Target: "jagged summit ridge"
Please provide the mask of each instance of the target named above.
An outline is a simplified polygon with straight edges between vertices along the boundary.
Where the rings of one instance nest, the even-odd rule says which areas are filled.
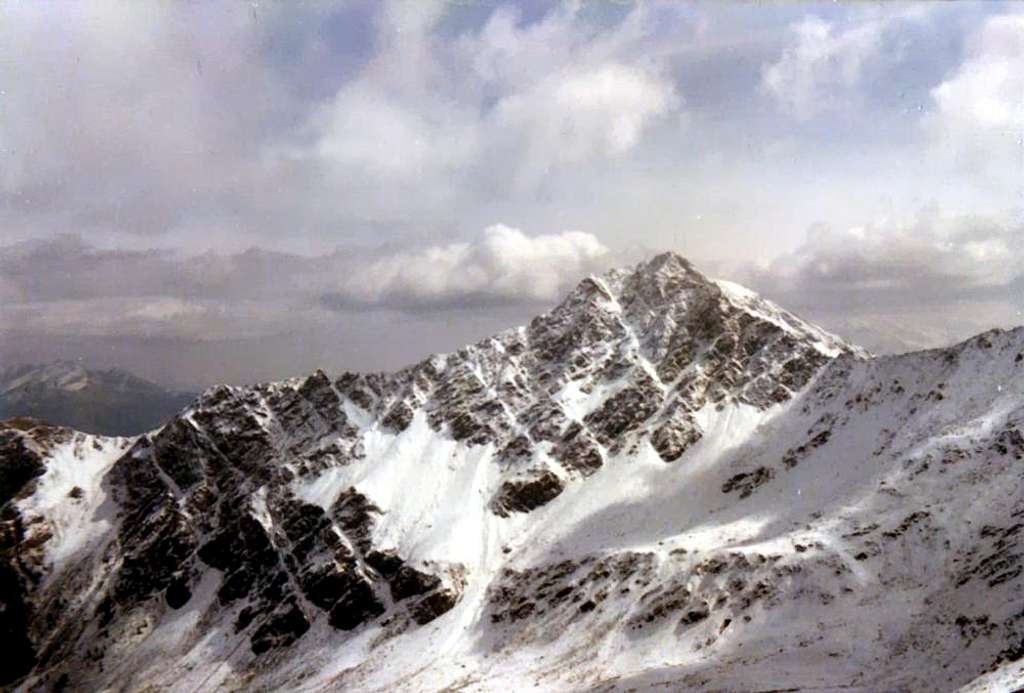
[[[32,427],[4,431],[1,444],[22,461],[3,510],[4,584],[17,585],[18,625],[32,686],[108,687],[140,688],[157,680],[171,688],[263,686],[270,689],[491,690],[539,682],[548,690],[715,687],[746,690],[768,678],[796,689],[838,685],[864,691],[919,689],[941,668],[947,690],[1021,659],[1024,624],[1015,596],[1023,586],[1019,463],[1024,457],[1024,331],[987,333],[951,349],[875,359],[737,285],[707,278],[678,256],[670,254],[583,280],[559,305],[524,326],[392,373],[328,375],[321,371],[285,382],[211,389],[158,431],[118,441]],[[847,678],[830,676],[837,660],[850,661]]]
[[[589,476],[609,456],[651,442],[666,462],[676,459],[703,434],[694,416],[706,405],[737,400],[763,409],[790,398],[830,356],[863,353],[747,292],[708,280],[677,254],[663,254],[633,269],[585,279],[558,307],[522,328],[510,330],[452,354],[435,356],[394,374],[344,374],[333,382],[322,372],[286,383],[244,388],[219,388],[201,398],[188,416],[192,422],[223,413],[249,420],[239,426],[268,428],[268,419],[277,418],[282,430],[271,429],[272,437],[288,435],[287,466],[303,477],[365,456],[362,438],[365,426],[400,435],[419,413],[431,428],[467,445],[493,445],[510,474],[517,476],[495,496],[495,510],[522,509],[555,495],[573,478]],[[298,431],[290,431],[290,416],[275,417],[276,402],[289,391],[314,404]],[[520,488],[533,500],[513,499]]]
[[[604,433],[607,440],[631,431],[655,414],[668,421],[680,407],[695,412],[707,403],[733,399],[764,408],[789,398],[827,358],[844,353],[863,357],[866,353],[731,284],[726,288],[697,272],[687,260],[668,252],[630,270],[617,270],[583,280],[559,306],[520,329],[508,331],[453,354],[433,358],[392,376],[343,376],[345,388],[355,393],[387,424],[400,426],[420,406],[433,413],[433,424],[448,423],[453,437],[477,442],[494,441],[525,429],[528,436],[545,440],[546,433],[529,420],[539,414],[545,419],[604,420],[598,406],[606,402],[609,410],[622,408],[625,399],[643,400],[632,423],[620,420]],[[358,385],[366,382],[368,390],[382,393],[374,398]],[[672,427],[689,427],[689,423],[677,422]]]
[[[527,515],[593,475],[612,459],[652,448],[664,463],[671,463],[703,437],[702,410],[734,403],[765,410],[793,397],[833,355],[860,352],[754,296],[710,281],[677,254],[663,254],[635,267],[585,279],[556,308],[524,326],[390,374],[344,374],[334,380],[321,371],[287,382],[210,389],[161,429],[142,437],[112,465],[97,489],[118,507],[117,531],[96,541],[124,560],[94,565],[103,586],[77,623],[57,641],[43,635],[42,664],[74,658],[76,641],[116,639],[116,626],[132,614],[188,605],[213,569],[224,576],[205,619],[228,622],[255,654],[291,646],[322,616],[328,626],[345,632],[385,618],[393,623],[424,624],[452,608],[463,595],[472,560],[426,558],[407,543],[409,527],[396,536],[379,527],[389,517],[374,498],[371,482],[360,482],[400,440],[448,440],[455,456],[484,456],[481,513],[496,519]],[[38,556],[41,570],[60,575],[69,569],[58,553]],[[414,446],[413,459],[426,454]]]

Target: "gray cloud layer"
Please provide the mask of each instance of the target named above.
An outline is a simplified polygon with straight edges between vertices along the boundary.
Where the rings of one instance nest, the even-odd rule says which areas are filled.
[[[391,311],[426,313],[500,307],[538,310],[557,301],[582,277],[608,266],[608,250],[589,233],[565,232],[529,237],[518,230],[498,225],[487,228],[474,241],[399,250],[380,248],[306,256],[252,249],[237,254],[207,253],[193,256],[165,250],[132,251],[96,249],[73,235],[0,247],[0,329],[64,339],[83,336],[100,337],[170,338],[204,342],[272,336],[316,329],[319,323],[337,320],[337,312]],[[424,354],[408,353],[409,360]]]
[[[820,226],[810,230],[804,245],[764,266],[747,269],[745,281],[784,304],[803,311],[875,349],[885,351],[934,346],[951,342],[995,326],[1005,327],[1024,323],[1024,223],[983,217],[942,218],[928,210],[912,223],[885,221],[843,230]]]

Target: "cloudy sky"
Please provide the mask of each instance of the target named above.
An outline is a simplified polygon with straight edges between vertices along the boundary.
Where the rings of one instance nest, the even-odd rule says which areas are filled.
[[[331,370],[392,368],[522,322],[550,305],[583,275],[669,249],[685,254],[707,273],[740,281],[813,320],[880,352],[944,344],[987,328],[1024,323],[1024,7],[1011,3],[764,4],[416,0],[408,2],[85,3],[9,1],[0,11],[0,362],[77,357],[97,366],[123,366],[167,384],[186,386],[286,377],[320,366]]]

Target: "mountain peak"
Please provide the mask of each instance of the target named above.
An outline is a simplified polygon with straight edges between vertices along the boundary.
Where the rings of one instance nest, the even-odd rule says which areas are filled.
[[[49,362],[16,365],[0,371],[0,392],[8,392],[25,387],[43,388],[70,391],[80,391],[88,387],[115,387],[119,389],[132,389],[157,391],[162,389],[159,385],[120,368],[98,369],[90,368],[77,361],[64,359],[57,359]]]
[[[665,252],[625,269],[612,269],[602,275],[587,278],[552,314],[558,314],[581,310],[609,310],[618,314],[635,334],[659,333],[664,335],[703,325],[700,329],[708,339],[720,337],[716,330],[730,330],[728,315],[746,314],[746,320],[774,325],[797,339],[806,341],[823,354],[830,357],[845,353],[867,356],[867,352],[798,317],[746,288],[734,283],[710,278],[697,270],[689,260],[674,252]],[[658,346],[653,346],[653,358],[658,359]]]
[[[983,334],[962,348],[864,361],[859,351],[736,284],[707,278],[675,254],[584,280],[558,307],[518,328],[393,373],[329,375],[321,371],[282,382],[211,389],[159,429],[133,440],[110,440],[18,421],[0,427],[0,453],[8,462],[0,490],[10,542],[0,561],[10,587],[7,629],[19,655],[0,668],[0,686],[100,689],[135,680],[166,688],[367,689],[518,688],[546,679],[552,690],[663,685],[676,690],[712,682],[743,691],[799,662],[811,663],[783,683],[794,688],[823,681],[819,668],[839,655],[872,665],[856,683],[866,690],[928,689],[936,669],[947,666],[954,686],[1020,652],[1020,460],[1024,458],[1024,340],[1020,332]],[[828,638],[820,623],[854,631],[856,637]]]
[[[6,393],[21,387],[28,386],[43,387],[71,391],[81,390],[89,385],[90,374],[82,365],[74,361],[66,360],[55,360],[47,363],[37,364],[24,364],[7,368],[0,372],[0,392]]]
[[[131,435],[150,430],[177,412],[195,396],[190,393],[172,392],[122,369],[93,370],[71,360],[58,360],[47,363],[13,366],[0,371],[0,417],[31,416],[53,424],[67,426],[84,431],[112,435]]]
[[[657,302],[672,300],[681,292],[709,285],[710,280],[693,267],[691,262],[675,252],[663,252],[628,268],[616,268],[605,273],[599,278],[607,288],[618,296],[624,293],[641,293],[649,300]]]
[[[636,272],[657,273],[661,272],[689,274],[701,274],[695,270],[691,262],[680,254],[674,251],[666,251],[658,254],[646,261],[642,262],[637,265]]]
[[[765,409],[791,398],[829,358],[845,353],[858,356],[864,353],[744,289],[708,279],[677,253],[663,253],[633,267],[586,278],[554,309],[533,319],[527,327],[507,331],[450,355],[433,357],[398,373],[367,376],[347,374],[339,380],[338,390],[393,430],[403,431],[418,410],[427,413],[431,426],[471,443],[515,447],[520,455],[563,434],[573,422],[572,445],[557,445],[552,454],[555,464],[574,474],[580,457],[596,468],[606,456],[649,440],[667,462],[676,459],[701,433],[694,414],[706,406],[731,401]],[[537,415],[550,421],[538,429]]]

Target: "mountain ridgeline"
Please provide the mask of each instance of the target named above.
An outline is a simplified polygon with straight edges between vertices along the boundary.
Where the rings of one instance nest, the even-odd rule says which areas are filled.
[[[52,363],[19,365],[0,370],[0,419],[27,417],[89,433],[112,436],[136,435],[155,429],[181,410],[197,397],[194,393],[171,391],[120,369],[98,370],[88,369],[70,361],[57,361]]]
[[[1003,690],[1021,674],[1024,654],[1024,485],[1024,330],[987,333],[948,349],[876,358],[736,285],[708,279],[677,255],[664,253],[638,266],[583,280],[560,305],[526,325],[391,374],[314,374],[285,382],[210,389],[157,430],[133,438],[111,438],[20,420],[0,429],[0,585],[0,630],[17,653],[0,666],[1,682],[25,689],[208,690],[644,690]]]

